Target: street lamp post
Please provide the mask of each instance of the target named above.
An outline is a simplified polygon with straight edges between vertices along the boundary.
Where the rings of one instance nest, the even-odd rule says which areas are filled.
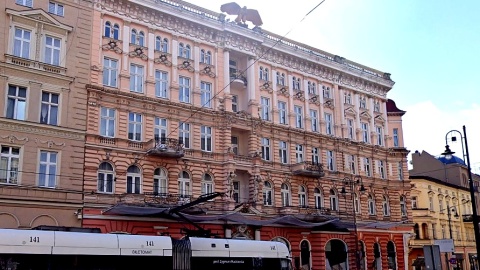
[[[355,259],[356,269],[360,269],[360,256],[358,248],[359,241],[358,236],[356,217],[356,203],[355,201],[356,187],[359,183],[360,185],[359,191],[362,193],[366,191],[361,176],[354,176],[353,179],[346,177],[342,180],[344,185],[343,186],[340,193],[345,196],[347,192],[346,190],[346,186],[349,186],[351,191],[352,202],[353,214],[354,230],[355,238]],[[358,208],[361,205],[357,205]]]
[[[467,139],[466,128],[464,124],[463,129],[463,133],[457,130],[452,130],[446,133],[445,137],[446,145],[446,149],[444,153],[442,153],[446,159],[450,159],[455,152],[451,151],[448,144],[448,135],[451,133],[458,133],[460,136],[462,147],[462,153],[464,160],[466,160],[467,164],[469,187],[470,194],[471,198],[472,210],[472,218],[473,222],[475,239],[477,254],[476,253],[477,266],[480,265],[479,261],[480,251],[480,244],[479,246],[480,236],[479,219],[477,213],[476,201],[475,194],[475,189],[472,176]],[[452,141],[456,141],[456,137],[452,135]]]
[[[448,219],[449,231],[450,239],[453,241],[454,238],[453,237],[451,221],[451,214],[453,210],[455,212],[454,217],[458,218],[458,214],[456,210],[455,206],[451,206],[453,207],[447,207],[447,215]],[[447,252],[445,252],[445,259],[447,267],[448,268],[449,263],[448,256]]]

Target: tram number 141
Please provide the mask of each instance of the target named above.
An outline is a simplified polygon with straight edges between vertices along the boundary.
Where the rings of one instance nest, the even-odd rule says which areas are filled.
[[[36,237],[30,236],[30,242],[33,243],[39,243],[40,242],[40,238],[38,237]]]

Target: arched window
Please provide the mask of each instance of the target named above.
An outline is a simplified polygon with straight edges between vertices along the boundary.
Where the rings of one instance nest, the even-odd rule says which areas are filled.
[[[314,191],[315,204],[315,208],[319,209],[324,207],[324,203],[322,193],[320,189],[319,188],[315,188]]]
[[[113,29],[113,37],[115,40],[119,40],[119,34],[120,28],[118,24],[114,24]]]
[[[299,206],[302,207],[306,207],[307,205],[307,199],[306,188],[304,186],[300,186],[299,189],[298,193],[299,201]]]
[[[211,52],[209,51],[205,51],[203,48],[200,52],[200,62],[206,64],[211,64]]]
[[[263,80],[263,67],[260,67],[259,70],[259,79],[262,80]]]
[[[316,84],[313,82],[308,81],[307,85],[308,89],[308,93],[312,95],[315,95],[316,93]]]
[[[420,232],[419,225],[416,223],[414,226],[415,239],[420,239]]]
[[[287,184],[283,183],[281,186],[281,192],[282,206],[290,206],[291,197],[290,194],[290,188]]]
[[[141,192],[141,176],[140,169],[135,165],[131,165],[127,170],[127,193],[140,194]]]
[[[131,44],[135,44],[137,43],[137,39],[138,35],[136,30],[134,29],[132,29],[131,32],[131,37],[130,42]]]
[[[157,51],[161,51],[162,44],[162,40],[160,36],[156,36],[155,41],[155,50]]]
[[[275,242],[279,242],[285,244],[287,247],[290,252],[291,250],[291,246],[290,242],[286,239],[282,237],[274,237],[271,241]]]
[[[138,41],[137,45],[142,46],[146,45],[145,44],[145,36],[143,31],[140,31],[138,37]]]
[[[334,189],[330,189],[330,210],[334,211],[338,211],[339,207],[338,206],[338,196],[335,190]]]
[[[108,20],[105,24],[104,32],[104,36],[107,37],[109,37],[110,38],[112,33],[112,29],[111,24]]]
[[[283,73],[277,72],[277,84],[283,86],[285,86],[285,74]]]
[[[390,206],[388,197],[384,195],[383,198],[382,207],[383,205],[383,215],[386,216],[390,216]]]
[[[292,80],[293,86],[293,90],[300,90],[300,78],[296,78],[295,75]]]
[[[204,49],[201,49],[200,52],[200,62],[202,63],[206,63],[206,59],[205,59],[206,57],[206,53]]]
[[[178,191],[180,196],[184,198],[188,198],[190,196],[191,188],[190,189],[191,185],[190,177],[189,173],[185,171],[181,171],[178,180]]]
[[[154,186],[153,190],[155,195],[165,196],[168,192],[167,191],[167,185],[168,181],[167,176],[167,172],[165,169],[161,168],[157,168],[154,172]]]
[[[99,165],[98,172],[98,181],[97,188],[98,192],[110,193],[114,192],[113,191],[114,171],[112,166],[109,162],[104,162]]]
[[[407,211],[406,202],[406,198],[405,196],[401,196],[400,199],[400,204],[401,216],[403,217],[407,217]]]
[[[359,241],[358,243],[359,253],[360,266],[360,270],[364,270],[367,269],[367,261],[368,261],[366,257],[366,249],[365,244],[363,241]]]
[[[374,269],[382,269],[382,262],[381,255],[380,244],[378,243],[374,243],[373,249],[374,257],[374,265],[373,263]]]
[[[185,47],[183,43],[179,43],[178,48],[178,56],[180,57],[184,57],[184,53]]]
[[[190,59],[191,57],[191,49],[190,45],[186,45],[185,48],[184,53],[185,51],[185,58]]]
[[[391,241],[390,240],[387,244],[387,255],[388,265],[388,269],[396,270],[397,268],[396,257],[395,244]]]
[[[300,244],[300,248],[301,252],[300,256],[301,264],[301,269],[310,270],[311,268],[311,252],[310,243],[306,240],[302,240]]]
[[[269,81],[269,70],[270,69],[266,68],[264,70],[264,79],[265,81]]]
[[[360,202],[360,198],[358,194],[356,193],[354,193],[354,210],[356,214],[357,212],[357,214],[361,212],[360,206],[361,206]]]
[[[348,254],[347,245],[342,240],[336,239],[330,239],[325,246],[325,254],[326,262],[330,268],[326,269],[341,269],[348,270],[348,263],[349,259],[348,258]]]
[[[372,195],[368,195],[368,211],[369,215],[376,215],[376,213],[375,200]]]
[[[211,175],[209,174],[205,174],[203,175],[202,184],[202,195],[204,194],[208,194],[213,193],[213,180]]]
[[[264,183],[263,193],[263,197],[264,205],[267,206],[272,206],[273,198],[272,186],[270,182],[266,181]]]

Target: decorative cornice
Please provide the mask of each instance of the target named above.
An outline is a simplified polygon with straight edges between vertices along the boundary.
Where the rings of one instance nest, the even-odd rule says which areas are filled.
[[[77,130],[71,130],[60,127],[43,125],[39,124],[26,123],[15,121],[11,122],[3,118],[0,122],[0,130],[6,130],[18,132],[23,132],[31,134],[42,135],[52,137],[69,139],[76,140],[84,141],[85,132]]]

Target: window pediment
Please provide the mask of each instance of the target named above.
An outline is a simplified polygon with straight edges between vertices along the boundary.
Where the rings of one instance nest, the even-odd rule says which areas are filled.
[[[346,115],[350,115],[353,116],[354,120],[356,117],[357,113],[353,108],[349,106],[350,107],[348,107],[344,110],[344,114]]]
[[[372,117],[367,111],[364,111],[360,113],[360,118],[366,119],[370,120]]]
[[[377,115],[375,118],[375,122],[384,123],[386,122],[385,117],[384,119],[382,115]]]
[[[55,29],[61,29],[70,32],[73,30],[73,27],[67,25],[60,22],[48,13],[41,9],[37,9],[22,11],[17,11],[10,9],[6,9],[6,13],[12,16],[14,21],[16,22],[34,26],[37,23],[41,23],[47,26],[49,26]]]

